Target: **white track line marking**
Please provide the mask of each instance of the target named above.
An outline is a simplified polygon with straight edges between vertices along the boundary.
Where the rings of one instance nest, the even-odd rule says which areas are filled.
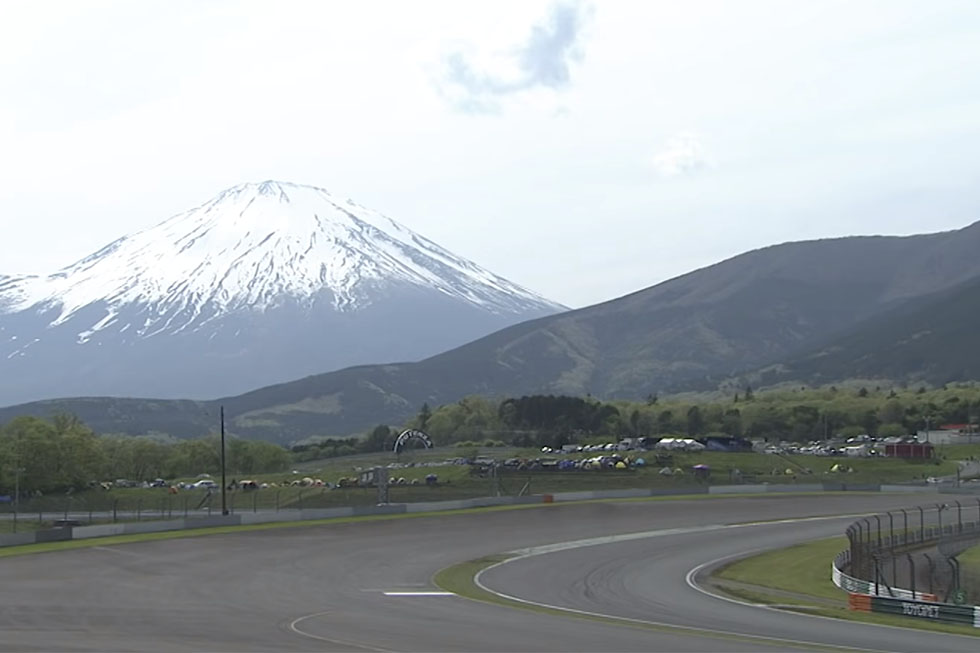
[[[725,525],[713,525],[697,527],[679,528],[586,539],[512,551],[515,556],[482,569],[474,577],[474,582],[480,589],[504,599],[515,602],[583,616],[602,618],[641,625],[647,625],[689,632],[693,634],[711,635],[730,638],[734,637],[780,645],[790,644],[807,648],[830,649],[845,651],[868,651],[876,653],[887,653],[886,651],[783,638],[667,623],[625,617],[583,610],[528,600],[498,592],[483,584],[481,577],[484,573],[514,561],[554,552],[633,540],[734,528],[740,528],[811,521],[846,519],[860,515],[836,515]]]
[[[454,592],[442,591],[386,591],[382,593],[387,596],[398,597],[434,597],[455,596]]]
[[[324,616],[331,613],[328,611],[298,617],[288,624],[288,629],[298,635],[308,638],[333,644],[337,644],[352,649],[360,649],[372,651],[379,653],[395,653],[391,650],[354,642],[333,638],[329,638],[312,634],[299,629],[298,624],[304,621],[318,617]]]

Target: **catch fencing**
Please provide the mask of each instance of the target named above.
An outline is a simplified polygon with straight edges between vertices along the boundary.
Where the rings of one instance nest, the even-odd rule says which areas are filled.
[[[980,543],[980,499],[967,500],[961,499],[866,516],[853,522],[846,531],[850,546],[833,560],[832,577],[835,584],[851,594],[851,609],[890,613],[911,617],[980,625],[980,609],[970,604],[980,603],[980,575],[974,567],[961,565],[958,556],[964,551]]]

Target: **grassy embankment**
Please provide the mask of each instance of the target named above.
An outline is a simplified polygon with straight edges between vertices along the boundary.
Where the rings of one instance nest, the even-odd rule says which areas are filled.
[[[830,572],[831,563],[836,554],[847,547],[847,539],[842,536],[802,544],[745,558],[721,567],[713,573],[710,583],[717,589],[738,599],[752,603],[783,607],[792,610],[831,617],[896,626],[911,627],[980,637],[980,630],[964,626],[937,623],[888,615],[850,611],[847,607],[847,594],[833,585]]]

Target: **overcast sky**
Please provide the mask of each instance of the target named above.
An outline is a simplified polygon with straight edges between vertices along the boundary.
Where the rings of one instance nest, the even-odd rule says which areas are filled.
[[[333,2],[55,2],[0,0],[0,274],[48,273],[73,262],[121,235],[151,226],[240,182],[272,179],[317,185],[386,214],[451,250],[555,300],[575,307],[610,299],[756,247],[794,240],[857,234],[908,234],[959,228],[980,218],[980,1],[640,1],[636,2],[451,1]]]

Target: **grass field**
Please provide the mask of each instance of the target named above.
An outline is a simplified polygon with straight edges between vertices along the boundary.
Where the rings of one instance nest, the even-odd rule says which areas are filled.
[[[847,596],[832,583],[830,575],[831,560],[849,545],[846,537],[837,537],[803,544],[747,558],[724,567],[715,573],[716,577],[729,580],[792,592],[800,592],[808,595],[843,601]]]
[[[847,609],[847,594],[833,585],[831,578],[831,564],[835,555],[847,547],[846,537],[836,537],[806,543],[753,556],[734,562],[715,571],[711,578],[718,590],[751,603],[779,605],[798,611],[837,618],[980,637],[980,629],[874,613],[855,612]]]

